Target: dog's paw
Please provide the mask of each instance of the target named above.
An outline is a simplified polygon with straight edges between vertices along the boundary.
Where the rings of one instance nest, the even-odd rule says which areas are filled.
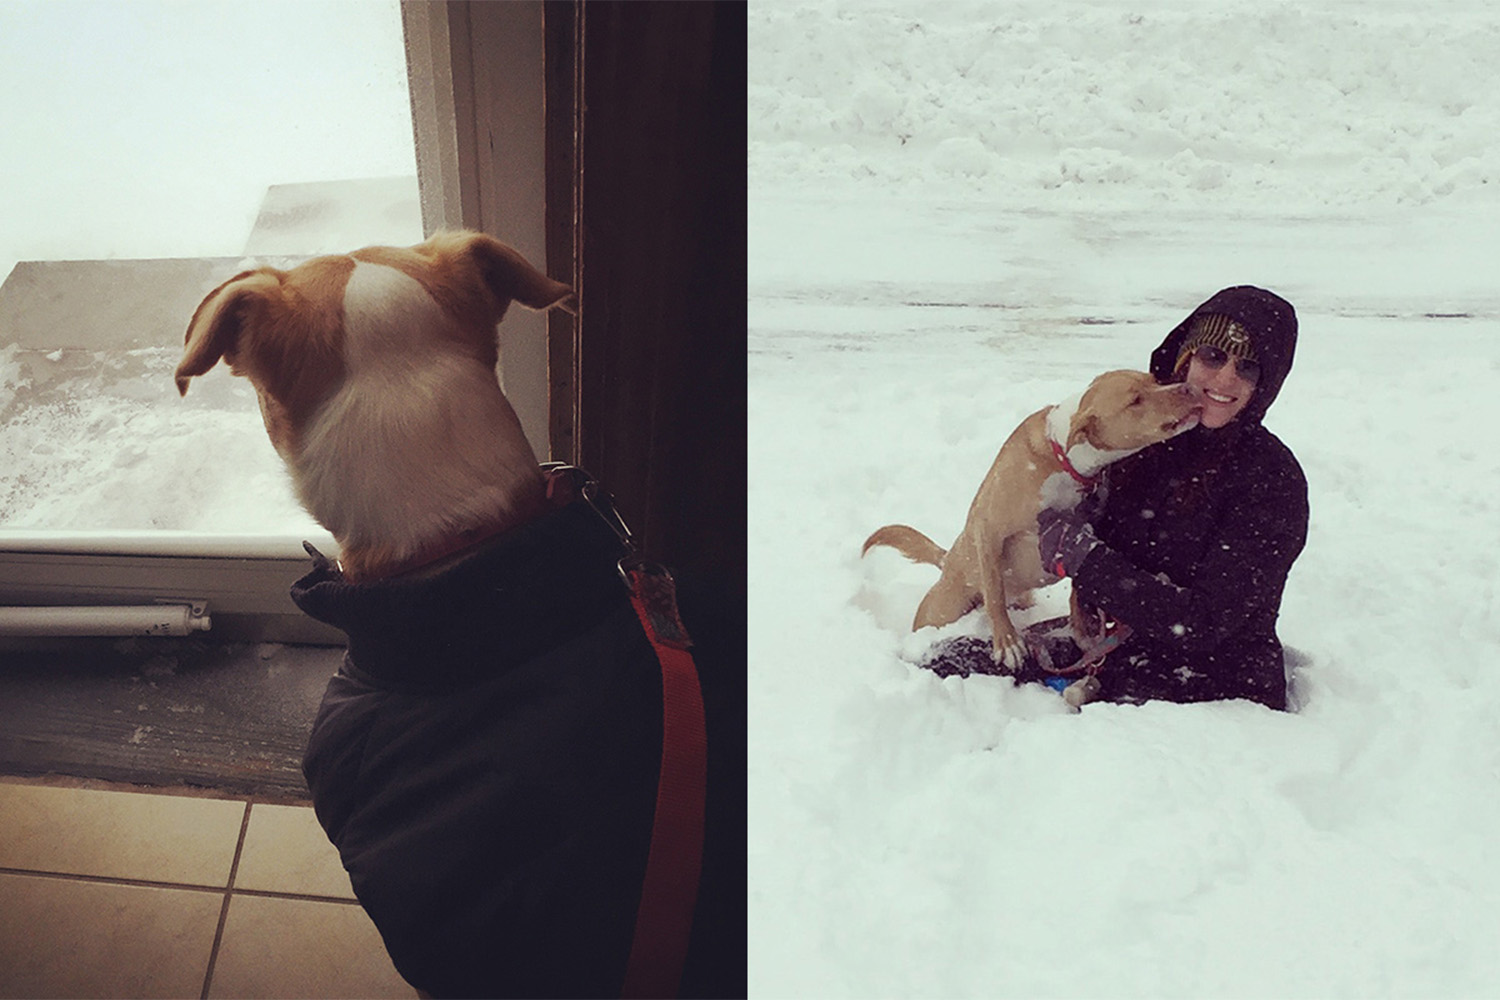
[[[992,645],[992,659],[1010,673],[1018,672],[1024,664],[1027,650],[1025,645],[1019,636],[1013,635],[1004,637],[996,636]]]

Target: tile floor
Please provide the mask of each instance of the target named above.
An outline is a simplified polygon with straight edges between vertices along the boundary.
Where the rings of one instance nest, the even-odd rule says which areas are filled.
[[[405,998],[417,995],[394,971],[377,931],[353,899],[348,880],[309,807],[69,782],[0,778],[0,997],[204,997]]]

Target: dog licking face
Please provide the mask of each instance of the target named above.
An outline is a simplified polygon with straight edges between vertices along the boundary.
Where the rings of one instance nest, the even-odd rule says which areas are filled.
[[[1106,465],[1195,427],[1202,411],[1202,398],[1186,384],[1159,385],[1146,373],[1123,370],[1105,373],[1094,379],[1082,395],[1057,406],[1048,417],[1052,420],[1065,420],[1066,434],[1059,436],[1072,465],[1085,475],[1094,475]],[[1057,432],[1049,423],[1049,431]]]
[[[1088,480],[1110,463],[1193,428],[1203,405],[1196,392],[1186,385],[1160,385],[1148,373],[1122,370],[1102,373],[1079,396],[1029,415],[1005,441],[970,505],[963,531],[947,551],[920,532],[906,525],[888,525],[876,530],[864,543],[864,552],[876,545],[892,546],[912,560],[939,565],[940,577],[923,598],[914,618],[913,629],[950,624],[982,603],[992,626],[994,658],[1013,671],[1022,665],[1026,649],[1009,616],[1007,605],[1027,603],[1031,591],[1056,581],[1041,564],[1036,537],[1038,508],[1076,505]]]
[[[339,541],[346,577],[357,580],[399,571],[434,551],[529,520],[544,509],[543,485],[535,455],[497,381],[497,326],[512,300],[532,309],[577,311],[571,288],[536,271],[516,250],[482,233],[442,233],[412,248],[375,247],[311,260],[287,271],[266,267],[239,273],[208,294],[191,318],[175,380],[180,393],[221,360],[255,387],[268,436],[287,466],[302,505]]]

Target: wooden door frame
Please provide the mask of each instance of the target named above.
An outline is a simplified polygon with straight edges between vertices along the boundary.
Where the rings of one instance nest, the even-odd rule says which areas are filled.
[[[650,547],[671,564],[712,574],[732,571],[743,591],[745,511],[746,12],[734,3],[648,3],[554,0],[546,5],[548,68],[549,264],[569,270],[580,293],[580,320],[572,332],[560,318],[551,332],[553,446],[610,483]]]
[[[541,0],[494,2],[403,0],[401,5],[424,232],[468,228],[486,232],[512,245],[539,268],[547,263],[544,44]],[[501,333],[499,377],[534,451],[545,460],[549,455],[548,321],[545,316],[515,306],[507,313]]]
[[[482,229],[510,242],[579,292],[579,314],[548,313],[541,334],[516,333],[508,315],[505,336],[525,367],[516,373],[503,353],[507,389],[545,390],[545,433],[539,436],[536,410],[522,419],[539,453],[585,467],[610,487],[633,529],[652,553],[671,565],[743,592],[745,563],[746,14],[744,4],[554,0],[489,4],[461,0],[403,4],[426,227],[459,226]]]

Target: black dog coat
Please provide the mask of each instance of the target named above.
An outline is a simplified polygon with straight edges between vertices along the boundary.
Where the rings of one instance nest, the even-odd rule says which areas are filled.
[[[293,587],[292,597],[305,612],[346,632],[350,643],[343,667],[328,685],[303,764],[318,818],[343,859],[356,895],[380,931],[397,969],[412,985],[436,996],[618,996],[629,951],[651,835],[661,748],[661,673],[617,571],[620,540],[582,500],[504,534],[438,575],[350,584],[330,565],[321,565]],[[684,991],[714,993],[725,987],[684,976]],[[695,947],[704,920],[695,921]]]

